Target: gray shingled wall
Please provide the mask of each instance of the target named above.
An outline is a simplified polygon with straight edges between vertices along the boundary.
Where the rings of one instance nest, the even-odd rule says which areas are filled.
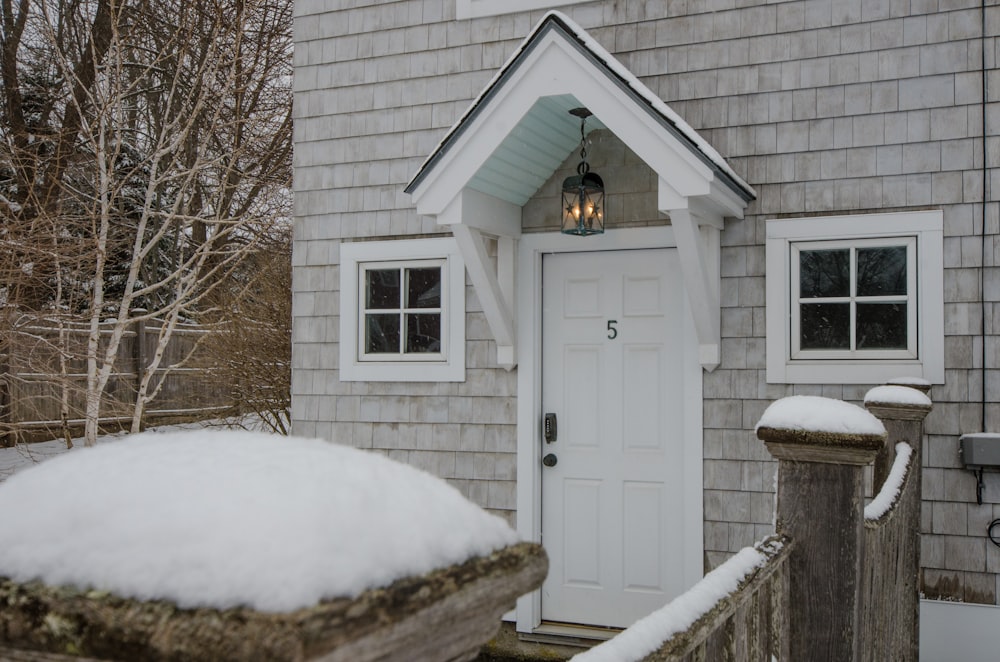
[[[926,422],[922,542],[926,593],[996,604],[1000,550],[986,539],[986,526],[1000,514],[1000,475],[986,476],[985,505],[976,506],[974,477],[958,462],[958,435],[981,430],[982,356],[986,358],[987,429],[1000,431],[1000,350],[995,329],[1000,329],[1000,245],[995,201],[986,209],[986,270],[981,248],[983,184],[982,47],[979,1],[966,0],[697,0],[603,0],[565,7],[566,12],[704,136],[759,193],[743,221],[730,220],[722,237],[722,365],[704,378],[705,564],[711,567],[772,529],[774,466],[750,430],[772,399],[797,392],[860,401],[868,386],[778,386],[765,383],[764,220],[818,214],[941,208],[945,218],[946,384],[933,387],[934,410]],[[362,384],[337,381],[339,243],[365,237],[413,237],[441,233],[434,224],[416,215],[402,187],[542,15],[541,11],[465,21],[454,21],[454,0],[368,1],[296,0],[295,197],[293,412],[295,431],[379,450],[445,477],[481,505],[514,517],[516,374],[495,368],[495,348],[474,292],[467,289],[467,382],[454,384]],[[1000,98],[1000,76],[995,72],[1000,10],[990,1],[985,44],[991,103]],[[1000,153],[996,102],[987,107],[988,149],[987,191],[994,192]],[[552,192],[544,188],[525,208],[526,231],[544,226],[539,212]],[[641,167],[627,185],[637,210],[644,204]],[[986,348],[980,335],[980,277],[985,280]]]

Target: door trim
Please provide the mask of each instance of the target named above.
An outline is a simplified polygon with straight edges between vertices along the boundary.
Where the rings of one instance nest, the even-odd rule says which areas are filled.
[[[517,531],[523,539],[541,543],[541,368],[540,351],[542,338],[541,319],[542,255],[548,253],[581,252],[668,248],[677,248],[672,227],[660,226],[608,231],[599,237],[583,238],[554,233],[531,233],[523,235],[518,243],[517,326],[517,343],[519,347],[517,414]],[[691,478],[684,497],[683,574],[686,585],[692,585],[703,576],[703,430],[702,369],[698,361],[698,341],[687,293],[684,291],[685,362],[684,367],[686,382],[692,386],[684,394],[684,409],[692,415],[686,416],[683,437],[691,452],[685,453],[685,474]],[[516,631],[532,632],[541,625],[541,589],[520,597],[516,609]]]

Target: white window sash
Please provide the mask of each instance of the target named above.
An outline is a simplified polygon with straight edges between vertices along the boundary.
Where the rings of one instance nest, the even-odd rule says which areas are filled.
[[[447,261],[442,259],[429,259],[427,260],[365,262],[358,263],[358,298],[359,304],[357,342],[357,357],[360,362],[382,362],[393,361],[426,363],[447,361],[448,352],[448,294]],[[405,274],[408,269],[438,267],[440,271],[441,306],[435,308],[409,308],[405,306]],[[401,286],[399,307],[388,309],[366,308],[366,294],[367,272],[381,269],[400,271]],[[366,325],[367,314],[396,314],[400,315],[400,351],[396,352],[370,353],[366,351],[367,340]],[[406,352],[407,330],[406,320],[409,314],[436,314],[441,316],[440,343],[441,348],[439,352]]]
[[[918,359],[918,311],[919,303],[917,295],[918,269],[915,236],[902,237],[889,237],[858,240],[840,240],[789,242],[790,257],[789,262],[790,270],[789,287],[791,326],[789,335],[791,360],[888,359]],[[907,291],[905,295],[857,296],[857,249],[862,248],[905,246],[907,251]],[[799,294],[800,274],[800,264],[799,255],[801,251],[818,249],[849,249],[850,290],[847,296],[835,297],[821,297],[802,299]],[[907,307],[907,347],[903,349],[857,349],[857,303],[905,303]],[[849,305],[849,350],[830,350],[801,349],[801,307],[804,302],[811,304],[832,303],[845,303]]]

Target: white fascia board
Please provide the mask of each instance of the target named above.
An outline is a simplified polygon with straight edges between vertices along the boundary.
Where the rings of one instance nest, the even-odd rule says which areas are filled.
[[[652,169],[668,178],[674,188],[683,196],[705,196],[710,194],[714,174],[710,168],[644,110],[605,73],[588,60],[585,54],[555,31],[545,35],[478,114],[412,193],[418,213],[437,216],[454,199],[540,97],[569,94],[574,96]]]
[[[464,187],[436,218],[438,225],[464,225],[494,236],[515,238],[521,236],[521,207],[487,194]],[[423,213],[418,206],[418,213]]]
[[[719,215],[743,219],[745,210],[747,203],[734,193],[731,188],[723,184],[716,177],[711,183],[711,191],[708,198],[713,204],[719,208]]]

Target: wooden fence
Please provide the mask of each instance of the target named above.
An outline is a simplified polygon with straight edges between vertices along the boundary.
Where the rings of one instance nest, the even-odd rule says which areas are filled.
[[[778,462],[776,537],[758,545],[756,558],[763,559],[733,591],[704,610],[688,628],[667,636],[658,649],[638,658],[648,662],[726,660],[839,662],[844,661],[916,661],[919,656],[919,524],[921,500],[920,469],[922,422],[931,407],[929,399],[902,385],[873,388],[866,399],[867,409],[882,421],[886,433],[835,433],[776,427],[760,427],[757,433]],[[616,637],[629,637],[631,630],[645,638],[651,623],[672,621],[670,609],[683,614],[714,581],[711,573],[687,593]],[[612,640],[583,656],[589,660],[619,660],[632,642]],[[876,496],[866,508],[864,493],[864,472],[872,463]]]
[[[78,434],[83,428],[87,376],[86,351],[89,327],[79,322],[24,315],[6,317],[0,352],[0,445],[58,437],[65,433]],[[175,420],[192,420],[218,414],[232,408],[233,396],[212,379],[209,355],[200,345],[210,331],[198,325],[177,324],[150,385],[151,389],[162,380],[161,389],[147,407],[143,422],[157,423]],[[143,373],[155,351],[162,322],[158,320],[136,320],[125,332],[119,345],[113,369],[102,399],[101,424],[104,429],[126,427],[131,423],[136,396]],[[111,324],[102,327],[102,343],[105,347],[111,332]]]

